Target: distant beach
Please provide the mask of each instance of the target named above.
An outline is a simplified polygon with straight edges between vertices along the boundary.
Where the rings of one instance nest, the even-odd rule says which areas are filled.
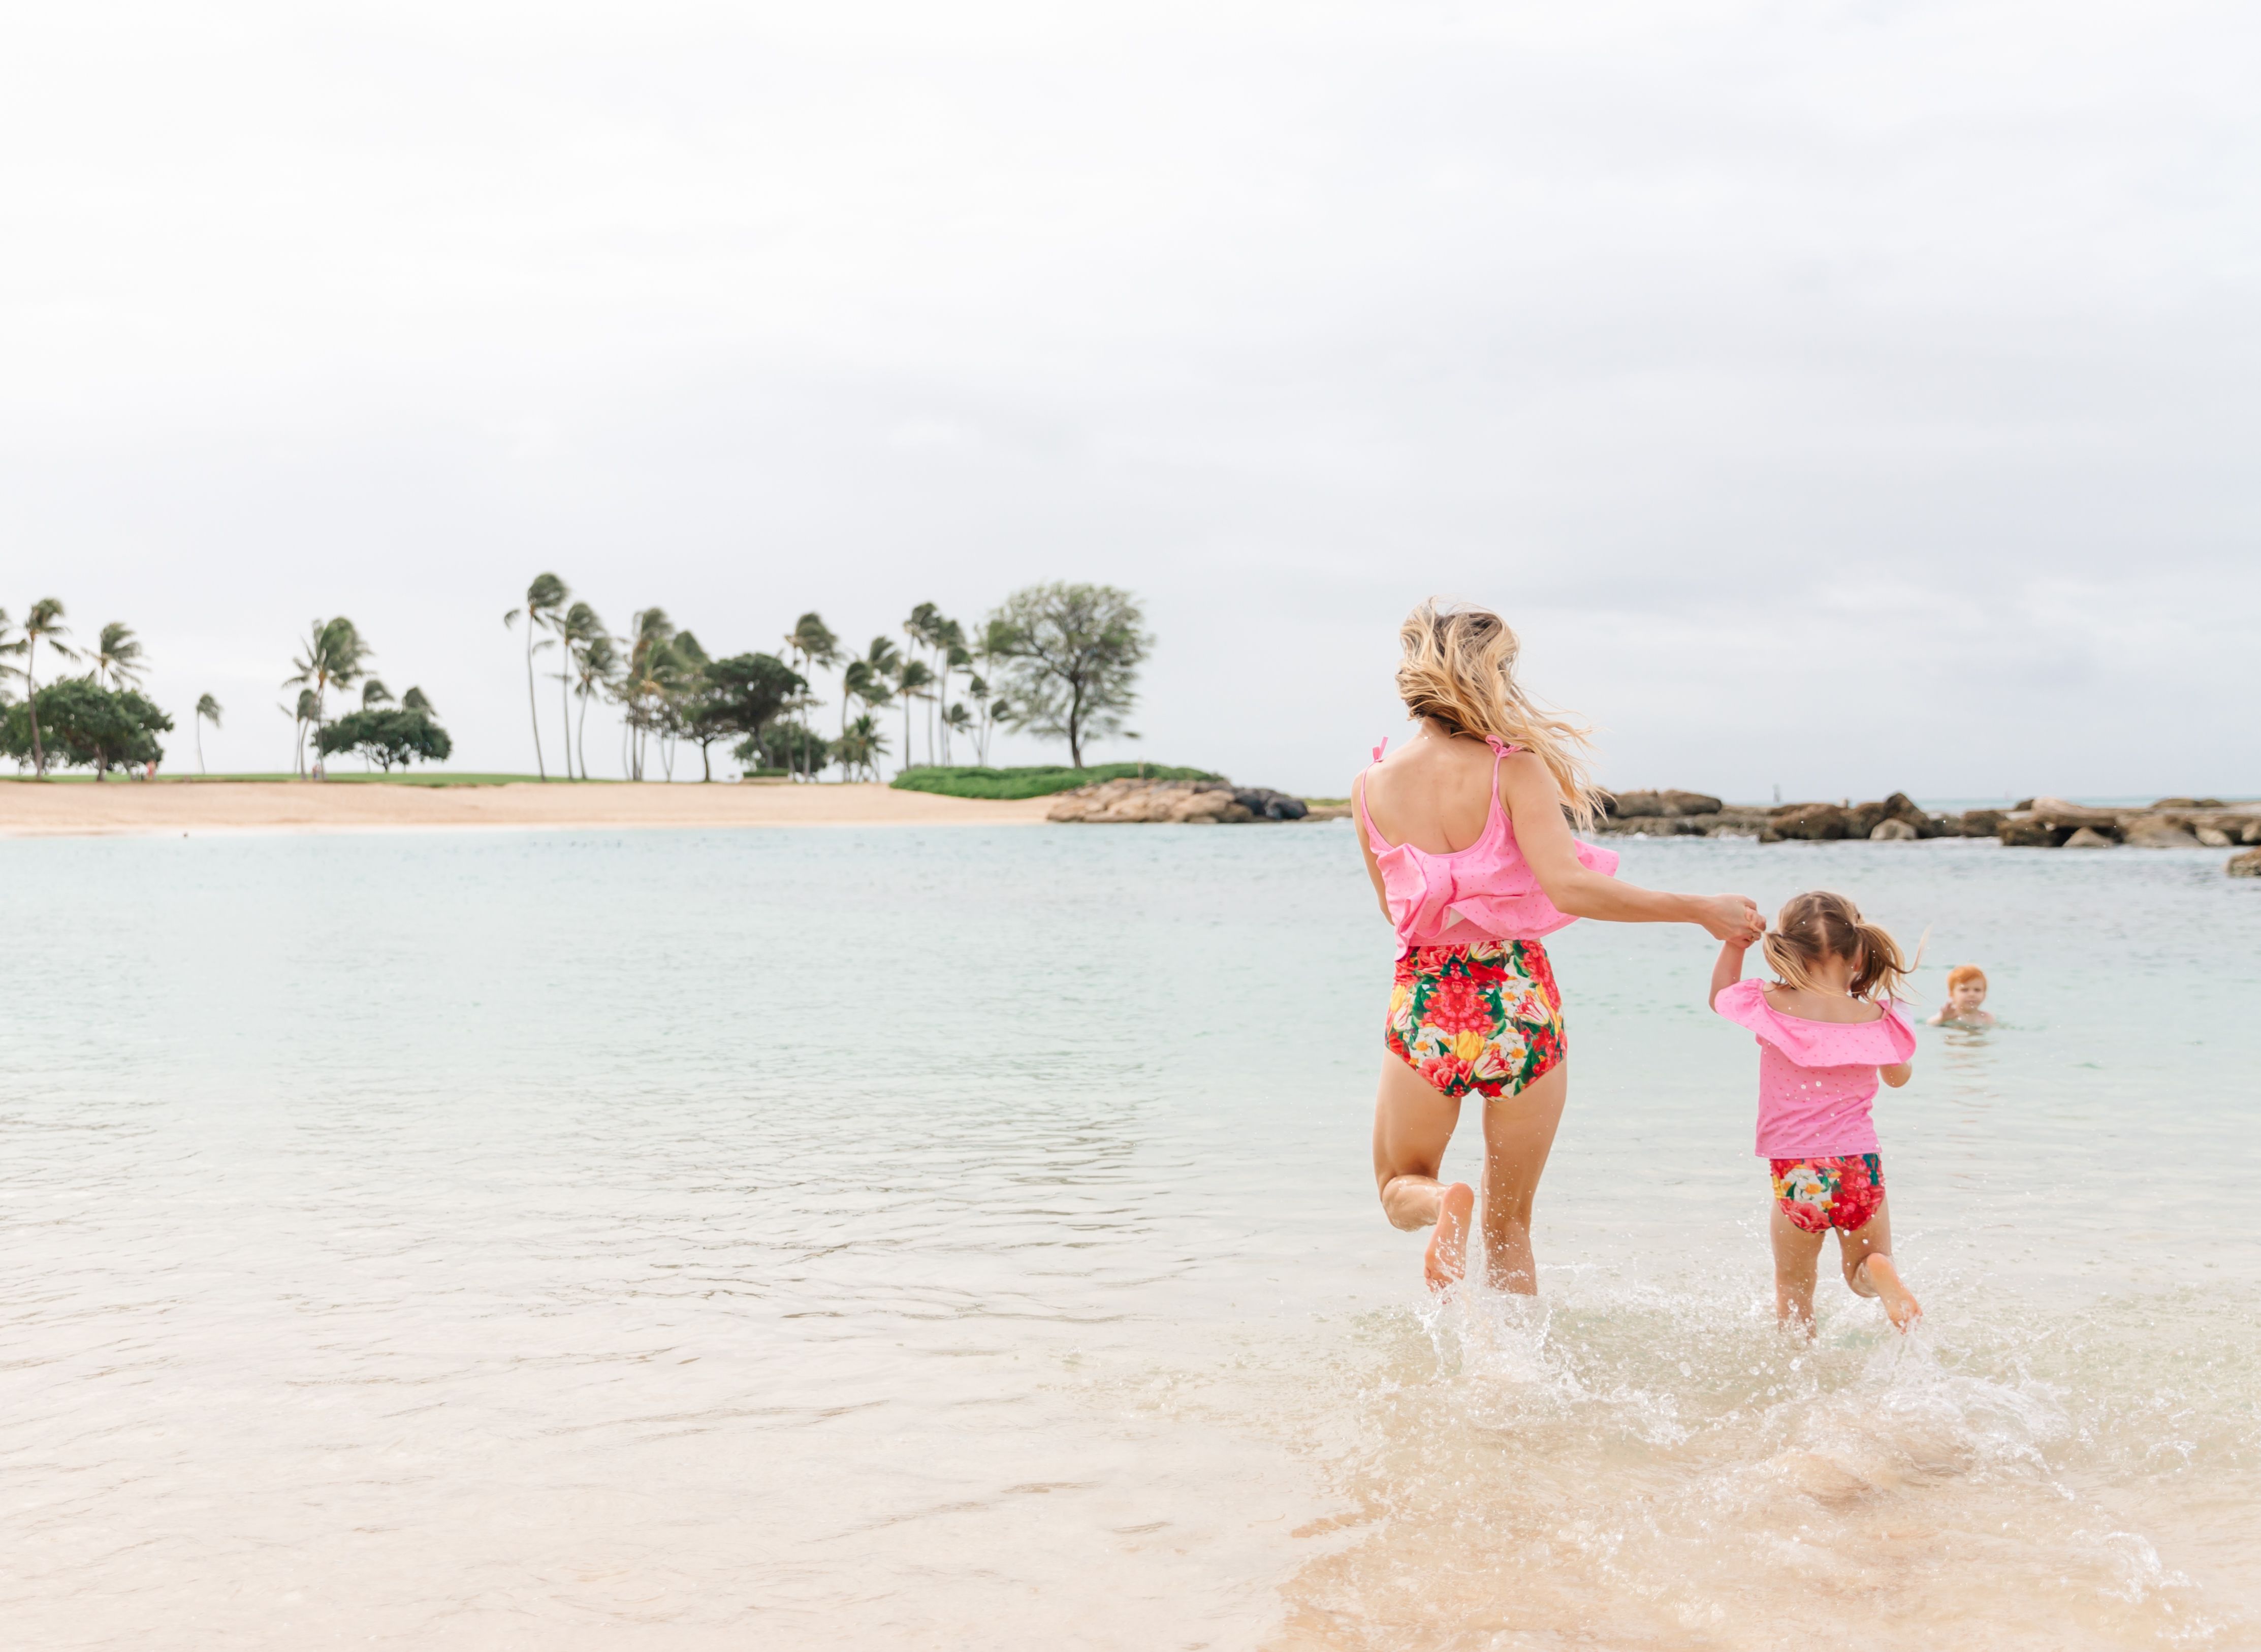
[[[218,831],[308,831],[474,827],[523,829],[773,827],[1036,824],[1043,821],[1052,799],[978,800],[894,789],[878,784],[506,784],[438,786],[338,781],[0,784],[0,837],[48,837]]]

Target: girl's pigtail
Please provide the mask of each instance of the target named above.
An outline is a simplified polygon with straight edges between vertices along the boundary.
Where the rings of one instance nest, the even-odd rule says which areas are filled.
[[[1900,998],[1900,987],[1913,967],[1906,961],[1893,937],[1880,926],[1855,916],[1852,922],[1860,948],[1860,963],[1851,983],[1851,995],[1887,1004]]]

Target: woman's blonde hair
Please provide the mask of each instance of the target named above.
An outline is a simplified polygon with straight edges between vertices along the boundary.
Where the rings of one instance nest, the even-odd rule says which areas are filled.
[[[1520,647],[1516,635],[1502,618],[1488,609],[1432,598],[1418,605],[1401,625],[1397,689],[1410,715],[1432,721],[1450,734],[1491,737],[1530,751],[1544,761],[1575,823],[1590,830],[1601,812],[1603,795],[1586,768],[1588,729],[1540,709],[1521,689],[1512,670]]]
[[[1899,987],[1912,969],[1891,933],[1864,919],[1852,901],[1832,892],[1811,892],[1795,896],[1781,909],[1775,927],[1765,935],[1762,944],[1765,957],[1783,985],[1810,991],[1820,991],[1812,972],[1822,958],[1831,956],[1848,959],[1853,966],[1850,995],[1884,1003],[1899,998]]]

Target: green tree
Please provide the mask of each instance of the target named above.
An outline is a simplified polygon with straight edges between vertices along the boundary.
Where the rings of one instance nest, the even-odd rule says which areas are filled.
[[[793,656],[798,671],[805,677],[813,667],[832,668],[840,663],[839,640],[815,611],[803,614],[785,640],[787,651]],[[813,736],[800,761],[763,766],[784,766],[793,772],[814,775],[824,764],[813,760],[815,752],[829,743]],[[797,709],[804,713],[815,709],[815,701],[805,693]]]
[[[607,637],[606,628],[590,603],[576,600],[556,621],[556,628],[563,655],[558,678],[561,686],[561,742],[565,743],[565,764],[568,779],[573,779],[574,746],[571,740],[572,727],[570,696],[580,673],[580,660],[588,645],[599,637]],[[579,779],[588,779],[584,761]]]
[[[656,738],[664,743],[671,727],[674,700],[686,673],[676,629],[664,610],[657,607],[638,612],[632,618],[628,663],[620,690],[628,760],[623,763],[635,780],[644,779],[646,747]]]
[[[930,698],[934,675],[922,660],[906,655],[898,664],[894,684],[894,691],[902,702],[905,733],[905,764],[908,767],[911,760],[911,719],[913,700]]]
[[[326,696],[331,687],[348,688],[364,676],[364,664],[370,650],[350,619],[340,616],[326,621],[317,619],[311,623],[308,643],[303,653],[292,660],[297,672],[284,680],[285,686],[302,684],[313,695],[313,714],[311,720],[318,733],[326,718]],[[303,694],[300,715],[305,722]]]
[[[412,685],[400,700],[400,707],[404,711],[417,712],[436,718],[436,709],[420,686]]]
[[[4,612],[0,614],[0,653],[22,656],[23,664],[11,669],[25,681],[30,754],[37,774],[45,777],[47,759],[40,726],[36,675],[37,650],[44,642],[54,654],[65,660],[75,657],[74,650],[59,640],[69,631],[61,622],[66,610],[59,599],[49,597],[33,602],[18,633],[11,636]]]
[[[878,778],[878,760],[886,753],[887,746],[874,714],[867,711],[846,725],[835,748],[836,757],[846,774],[863,773],[875,781]]]
[[[765,724],[760,732],[740,742],[732,753],[747,769],[776,769],[814,777],[835,759],[836,743],[798,719],[779,718]]]
[[[317,749],[325,757],[342,751],[358,751],[388,773],[396,765],[405,766],[413,759],[444,761],[453,751],[450,737],[426,710],[403,707],[374,707],[353,712],[319,729],[316,738]]]
[[[122,622],[114,621],[105,624],[99,632],[97,646],[88,653],[95,679],[114,690],[139,686],[140,674],[145,668],[142,646],[130,627]]]
[[[1136,673],[1152,645],[1142,612],[1130,594],[1110,586],[1056,582],[1026,588],[1011,595],[992,620],[1003,627],[1002,649],[1009,693],[1008,726],[1068,740],[1073,767],[1083,768],[1083,746],[1092,737],[1118,732],[1135,700]]]
[[[372,676],[363,682],[361,704],[362,709],[375,709],[392,703],[393,698],[388,687],[378,679]]]
[[[201,728],[207,720],[217,730],[221,725],[222,707],[212,694],[206,693],[201,695],[195,708],[195,731],[197,757],[200,775],[205,772],[201,749]]]
[[[173,729],[171,719],[136,691],[105,688],[90,675],[62,679],[34,692],[25,701],[8,707],[0,730],[0,750],[19,760],[32,754],[32,727],[35,720],[44,726],[42,751],[48,759],[68,765],[93,766],[100,779],[113,766],[137,766],[161,761],[164,753],[156,736]]]
[[[571,668],[574,679],[573,692],[581,703],[575,736],[582,779],[590,778],[585,753],[585,718],[590,700],[596,695],[610,692],[621,679],[622,666],[616,640],[600,626],[572,644]]]
[[[537,639],[537,631],[556,628],[571,591],[556,575],[545,572],[536,576],[528,589],[523,607],[512,609],[503,617],[506,628],[513,628],[522,617],[526,622],[526,665],[529,700],[529,715],[537,760],[538,777],[546,782],[547,774],[541,744],[535,693],[535,654],[551,646],[549,639]]]
[[[309,725],[319,727],[320,713],[314,689],[302,687],[293,707],[277,707],[294,719],[294,772],[305,773],[305,729]]]
[[[747,736],[757,744],[760,733],[807,686],[805,679],[773,655],[750,653],[705,663],[683,700],[682,718],[686,735],[699,743],[702,759],[702,780],[711,780],[710,747],[715,741],[735,736]]]

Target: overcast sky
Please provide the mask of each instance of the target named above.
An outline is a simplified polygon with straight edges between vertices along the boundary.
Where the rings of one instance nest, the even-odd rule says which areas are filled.
[[[213,768],[285,766],[282,676],[311,616],[349,614],[393,689],[422,684],[456,736],[458,767],[530,769],[521,660],[499,620],[535,572],[554,569],[617,627],[657,603],[717,653],[768,648],[808,607],[859,643],[930,599],[971,622],[1017,585],[1052,578],[1116,583],[1143,599],[1159,641],[1125,755],[1217,767],[1245,781],[1334,794],[1401,717],[1389,686],[1397,619],[1432,590],[1490,602],[1523,632],[1530,686],[1597,723],[1604,779],[1755,796],[2261,792],[2261,12],[2235,4],[303,4],[17,8],[0,58],[0,606],[60,595],[82,637],[116,617],[141,631],[183,765],[197,693],[226,704]]]

